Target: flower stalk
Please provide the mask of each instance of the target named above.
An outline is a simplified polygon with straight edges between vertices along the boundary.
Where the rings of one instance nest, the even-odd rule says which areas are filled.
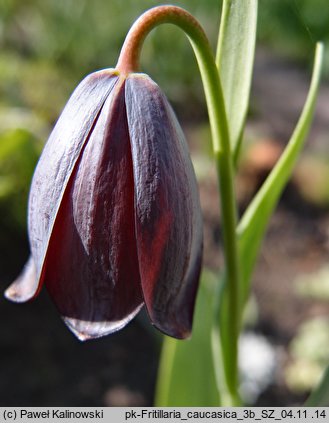
[[[144,13],[132,26],[126,38],[118,61],[117,68],[120,72],[130,72],[139,70],[139,59],[143,43],[148,33],[157,26],[164,23],[174,24],[185,32],[193,48],[199,66],[204,88],[208,111],[219,186],[225,261],[225,270],[227,278],[227,290],[229,310],[228,323],[230,330],[230,335],[225,357],[227,357],[226,374],[227,378],[226,382],[231,396],[230,404],[237,404],[238,371],[237,367],[238,355],[239,318],[240,314],[239,305],[239,271],[236,233],[237,217],[234,187],[234,172],[229,131],[225,108],[223,92],[218,71],[212,50],[208,40],[202,28],[195,18],[183,9],[173,6],[159,6]],[[214,325],[219,328],[219,317]]]

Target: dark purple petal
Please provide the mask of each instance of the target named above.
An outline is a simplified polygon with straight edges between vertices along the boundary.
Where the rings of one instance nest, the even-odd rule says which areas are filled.
[[[28,227],[31,250],[36,268],[36,276],[34,285],[30,284],[30,298],[37,292],[39,286],[42,282],[41,274],[50,236],[62,198],[74,167],[102,108],[104,102],[115,85],[118,79],[111,70],[104,70],[92,74],[86,77],[75,90],[65,107],[43,151],[35,171],[30,191],[29,202]],[[25,296],[25,300],[30,299]]]
[[[124,87],[121,81],[109,96],[104,105],[87,144],[73,172],[56,218],[48,248],[44,268],[45,283],[51,297],[70,328],[81,340],[106,335],[123,327],[135,316],[143,304],[137,257],[134,216],[134,187],[130,144],[125,107]]]
[[[142,287],[145,303],[152,322],[164,333],[179,338],[185,338],[190,334],[201,263],[202,249],[202,219],[196,180],[184,136],[169,104],[157,85],[146,75],[132,74],[126,81],[126,102],[128,125],[131,142],[134,178],[135,182],[135,203],[137,247]]]

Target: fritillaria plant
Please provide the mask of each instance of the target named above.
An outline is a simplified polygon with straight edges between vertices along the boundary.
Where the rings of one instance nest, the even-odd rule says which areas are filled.
[[[157,388],[157,405],[178,406],[239,405],[238,338],[243,325],[242,316],[249,294],[252,272],[266,227],[280,195],[289,178],[308,131],[312,119],[319,82],[322,58],[322,45],[317,46],[310,90],[296,128],[281,157],[239,221],[237,214],[234,181],[247,112],[255,46],[257,15],[257,0],[224,0],[217,52],[215,56],[200,24],[186,10],[173,6],[160,6],[145,12],[133,25],[126,38],[116,67],[96,72],[86,77],[73,93],[62,113],[44,149],[34,174],[29,198],[28,225],[31,256],[21,275],[6,291],[6,297],[21,303],[35,297],[44,284],[68,327],[81,340],[104,336],[122,328],[145,306],[152,324],[165,334],[175,338],[190,337],[196,297],[197,305],[191,341],[175,341],[168,337],[164,341]],[[211,130],[214,158],[218,173],[225,265],[215,283],[210,284],[203,275],[198,293],[202,251],[202,219],[196,180],[184,136],[171,107],[160,89],[147,75],[140,73],[139,63],[143,42],[153,28],[164,23],[174,24],[185,32],[195,52],[205,92]]]

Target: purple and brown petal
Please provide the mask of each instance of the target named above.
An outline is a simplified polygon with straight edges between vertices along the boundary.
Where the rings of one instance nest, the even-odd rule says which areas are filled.
[[[43,265],[54,223],[67,185],[74,167],[90,135],[105,101],[117,82],[118,78],[112,70],[103,70],[89,75],[80,83],[71,96],[56,124],[46,144],[39,161],[34,174],[30,191],[29,201],[28,226],[31,252],[33,258],[29,260],[25,268],[19,277],[7,291],[6,296],[11,299],[18,302],[29,300],[39,292],[43,282],[42,271]],[[34,264],[33,278],[31,270],[27,273],[26,269],[32,269],[32,260]]]
[[[70,328],[82,339],[98,337],[111,333],[125,326],[136,314],[143,304],[140,281],[136,246],[134,216],[134,186],[131,154],[125,107],[124,87],[121,83],[111,93],[106,101],[88,142],[70,179],[69,188],[65,194],[57,216],[46,257],[45,270],[45,284],[59,311]]]
[[[135,187],[135,209],[137,246],[142,287],[145,303],[151,320],[157,328],[169,335],[179,338],[186,338],[191,332],[193,312],[201,265],[202,251],[202,220],[196,180],[184,137],[171,108],[165,97],[156,84],[147,75],[131,75],[126,81],[126,102],[128,123],[132,152]]]

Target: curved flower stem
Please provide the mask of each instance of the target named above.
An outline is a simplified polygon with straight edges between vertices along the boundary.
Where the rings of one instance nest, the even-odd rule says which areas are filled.
[[[203,80],[211,127],[213,140],[213,145],[215,153],[230,150],[229,138],[229,134],[222,90],[216,65],[212,51],[208,40],[202,28],[193,16],[183,9],[175,6],[159,6],[146,11],[133,25],[127,35],[120,54],[116,69],[123,73],[135,72],[139,71],[139,61],[141,49],[145,39],[149,32],[157,26],[164,23],[168,23],[173,24],[181,28],[187,35],[191,43],[195,53]]]
[[[239,284],[236,230],[237,217],[234,190],[234,176],[228,126],[221,84],[213,53],[208,40],[202,28],[193,16],[183,9],[175,6],[159,6],[145,12],[132,26],[126,38],[118,61],[117,68],[120,72],[126,73],[138,71],[141,48],[146,37],[151,30],[162,23],[169,23],[180,27],[187,35],[194,50],[201,74],[206,98],[218,175],[220,190],[223,234],[227,281],[227,288],[229,311],[228,322],[231,334],[226,357],[230,357],[226,364],[227,384],[232,398],[237,398],[237,344],[239,332]]]

